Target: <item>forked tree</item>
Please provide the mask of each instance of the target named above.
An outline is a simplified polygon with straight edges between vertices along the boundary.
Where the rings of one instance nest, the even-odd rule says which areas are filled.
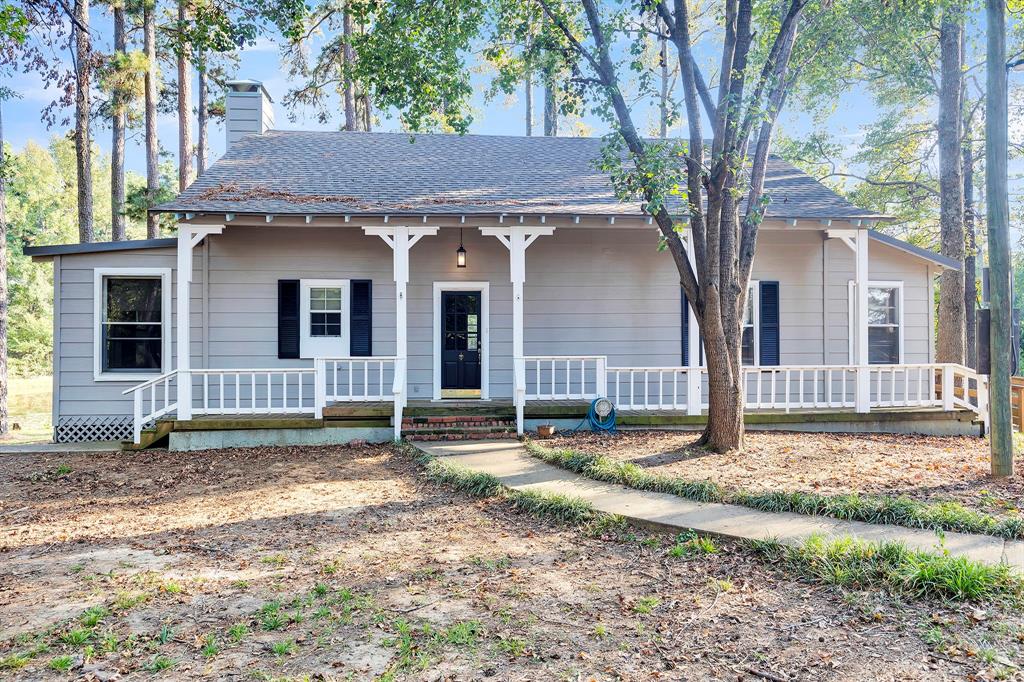
[[[708,422],[699,443],[719,452],[743,447],[743,394],[741,354],[741,326],[759,227],[770,199],[763,188],[776,119],[801,67],[827,46],[821,27],[832,3],[825,0],[718,0],[718,13],[691,0],[636,1],[494,0],[492,5],[475,0],[439,0],[433,3],[402,1],[370,3],[367,13],[374,15],[374,30],[358,45],[363,80],[374,84],[382,104],[397,107],[410,130],[433,122],[428,112],[442,110],[452,128],[463,131],[468,126],[470,82],[461,55],[479,38],[501,43],[515,27],[534,23],[538,13],[556,29],[547,48],[562,56],[561,111],[600,115],[612,127],[600,163],[609,173],[621,200],[639,200],[658,227],[702,332],[709,389]],[[687,120],[687,140],[649,140],[640,134],[634,120],[633,104],[658,102],[659,66],[641,58],[650,41],[661,39],[648,29],[659,19],[681,77],[682,104],[673,106]],[[717,55],[715,92],[704,74],[707,66],[694,49],[698,34],[705,35],[699,53]],[[718,26],[697,26],[698,15],[720,17]],[[801,42],[804,26],[817,25]],[[413,18],[419,22],[414,32],[405,24]],[[693,249],[694,265],[688,259],[688,247]],[[455,24],[459,31],[440,30]]]

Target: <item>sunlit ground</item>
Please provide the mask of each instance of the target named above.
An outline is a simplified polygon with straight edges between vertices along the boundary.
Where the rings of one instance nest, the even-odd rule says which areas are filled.
[[[51,420],[52,376],[26,377],[11,376],[8,397],[10,430],[8,434],[0,438],[0,443],[20,443],[47,442],[52,439]]]

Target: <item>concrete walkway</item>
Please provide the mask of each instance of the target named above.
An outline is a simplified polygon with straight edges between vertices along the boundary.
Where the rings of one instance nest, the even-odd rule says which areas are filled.
[[[11,443],[0,443],[0,454],[37,454],[60,453],[79,453],[121,451],[121,445],[120,441],[86,441],[88,442],[65,443],[56,443],[44,442],[15,444]]]
[[[814,534],[829,536],[851,536],[867,541],[899,541],[913,549],[938,551],[946,550],[953,555],[962,555],[981,562],[1008,564],[1024,575],[1024,541],[1008,541],[992,536],[946,532],[943,540],[934,531],[838,520],[820,516],[766,512],[735,505],[693,502],[673,495],[634,490],[621,485],[595,481],[546,463],[530,455],[518,441],[506,441],[414,442],[415,446],[429,454],[493,476],[511,488],[559,493],[588,500],[598,511],[622,515],[636,523],[673,531],[692,530],[702,533],[736,539],[757,539],[774,538],[784,543],[795,544]]]

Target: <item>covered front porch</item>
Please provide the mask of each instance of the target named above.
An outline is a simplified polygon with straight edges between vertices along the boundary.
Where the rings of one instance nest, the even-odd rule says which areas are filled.
[[[500,277],[511,287],[493,295],[502,304],[508,338],[492,345],[486,302],[479,318],[481,399],[463,407],[483,414],[494,405],[509,409],[518,435],[541,418],[552,419],[560,406],[570,411],[562,419],[582,419],[591,400],[602,396],[612,400],[622,419],[662,415],[677,420],[676,426],[698,425],[706,413],[707,375],[701,366],[698,329],[690,311],[681,364],[644,364],[620,355],[572,353],[572,348],[593,348],[587,338],[603,336],[604,347],[631,348],[645,344],[672,358],[672,340],[653,339],[649,330],[635,334],[628,328],[614,329],[619,335],[604,335],[607,315],[579,317],[588,326],[556,330],[557,348],[568,349],[569,354],[527,355],[525,339],[529,331],[524,310],[528,250],[535,242],[551,238],[557,230],[571,232],[575,222],[500,217],[490,226],[398,224],[395,218],[360,227],[361,239],[385,244],[390,252],[394,295],[393,330],[395,341],[393,354],[362,356],[315,354],[300,365],[220,368],[194,367],[189,325],[175,325],[177,368],[124,391],[133,401],[133,437],[139,444],[145,427],[173,415],[175,424],[233,418],[260,419],[274,416],[331,421],[348,409],[376,417],[386,411],[393,438],[402,436],[403,417],[412,409],[447,410],[440,379],[442,325],[439,305],[434,301],[432,338],[409,338],[410,255],[418,242],[437,238],[441,228],[461,236],[464,228],[508,255],[500,270],[492,259],[457,282],[450,276],[433,278],[434,298],[447,289],[479,289],[485,302],[489,285]],[[849,363],[751,365],[745,369],[746,407],[753,424],[758,415],[845,414],[868,415],[884,410],[970,411],[983,420],[986,409],[986,378],[962,366],[932,363],[868,363],[868,229],[819,226],[801,233],[814,233],[854,257]],[[177,238],[176,319],[191,319],[193,249],[205,239],[234,230],[232,225],[205,225],[183,222]],[[432,400],[423,400],[410,389],[410,345],[434,354]],[[503,363],[501,392],[489,386],[490,364]],[[606,250],[589,256],[615,262],[623,256]],[[613,221],[605,220],[600,231],[592,220],[587,229],[609,235]],[[414,312],[421,337],[425,326],[422,307]],[[654,229],[634,226],[630,238],[634,240]],[[552,254],[548,252],[540,275],[550,271]],[[555,287],[548,281],[546,290],[573,289],[560,281]],[[824,360],[830,359],[823,345],[820,351]],[[420,385],[425,373],[415,369]],[[641,297],[649,288],[638,288]]]

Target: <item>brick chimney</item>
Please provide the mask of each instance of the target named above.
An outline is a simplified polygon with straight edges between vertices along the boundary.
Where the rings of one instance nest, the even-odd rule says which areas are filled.
[[[244,136],[252,134],[262,134],[274,127],[273,101],[260,81],[250,80],[234,80],[227,83],[226,104],[226,122],[227,148],[230,148],[233,144]]]

